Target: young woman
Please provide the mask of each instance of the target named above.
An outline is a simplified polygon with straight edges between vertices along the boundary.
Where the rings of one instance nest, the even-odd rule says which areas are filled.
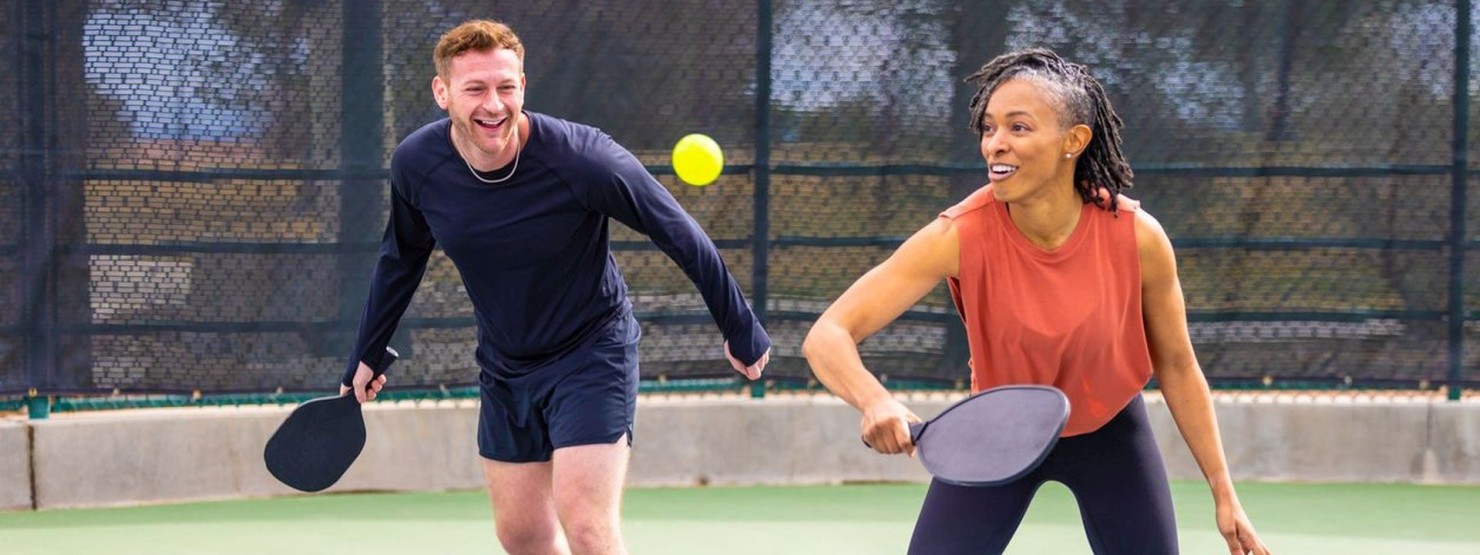
[[[1058,444],[1038,469],[1014,483],[995,487],[961,487],[933,481],[916,524],[910,554],[1001,553],[1015,532],[1036,489],[1047,480],[1062,482],[1076,495],[1089,543],[1097,554],[1170,554],[1179,551],[1168,480],[1139,394],[1154,373],[1181,432],[1212,489],[1218,526],[1232,554],[1267,554],[1239,502],[1227,468],[1207,383],[1193,352],[1171,242],[1154,217],[1119,202],[1119,193],[1130,186],[1132,173],[1121,152],[1120,123],[1100,84],[1080,65],[1067,62],[1049,50],[1036,49],[998,56],[970,78],[981,85],[970,106],[991,182],[917,232],[887,260],[861,277],[817,320],[802,348],[819,380],[862,413],[861,433],[879,453],[913,452],[906,424],[920,419],[889,394],[862,362],[856,345],[892,321],[946,279],[967,331],[973,392],[1011,383],[1055,385],[1070,397],[1071,417]]]

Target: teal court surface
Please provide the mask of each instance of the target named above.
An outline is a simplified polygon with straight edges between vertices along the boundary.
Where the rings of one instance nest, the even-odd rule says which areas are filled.
[[[120,508],[0,513],[0,552],[9,555],[99,554],[318,554],[499,553],[484,493],[480,491],[422,493],[357,493]],[[836,486],[667,488],[631,488],[623,511],[628,548],[635,554],[904,554],[925,486],[917,484],[872,484]],[[1480,553],[1480,486],[1352,485],[1244,483],[1239,486],[1243,501],[1261,535],[1277,554],[1398,554],[1452,555]],[[1050,483],[1039,492],[1008,554],[1089,554],[1071,494],[1064,487]],[[1201,482],[1173,483],[1183,554],[1228,553],[1214,527],[1211,500]]]

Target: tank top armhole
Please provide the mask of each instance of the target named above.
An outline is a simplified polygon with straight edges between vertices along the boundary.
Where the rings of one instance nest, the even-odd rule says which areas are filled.
[[[962,295],[969,291],[976,291],[975,286],[982,278],[984,250],[983,250],[981,224],[982,211],[958,205],[941,213],[939,217],[950,220],[957,234],[959,250],[958,257],[958,276],[946,279],[959,315],[965,316]]]
[[[990,184],[974,192],[962,201],[939,213],[939,217],[950,220],[957,234],[959,248],[958,261],[958,277],[951,279],[952,292],[958,305],[961,301],[960,294],[966,291],[975,291],[975,285],[983,278],[985,250],[984,219],[992,217],[991,207],[993,200]]]
[[[1129,245],[1121,251],[1126,261],[1134,270],[1135,282],[1139,285],[1141,278],[1141,266],[1139,246],[1138,227],[1136,212],[1133,211],[1129,213],[1122,212],[1113,224],[1119,226],[1119,234],[1121,243]]]

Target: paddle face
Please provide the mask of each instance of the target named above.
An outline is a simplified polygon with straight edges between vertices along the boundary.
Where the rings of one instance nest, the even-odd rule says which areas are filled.
[[[321,491],[334,484],[354,462],[364,447],[367,436],[360,404],[352,392],[341,396],[323,397],[305,402],[294,409],[269,439],[264,450],[264,461],[270,473],[286,485],[305,492]],[[374,373],[378,377],[397,357],[396,351],[388,348],[386,355]]]
[[[987,486],[1003,484],[1021,477],[1038,466],[1055,444],[1068,419],[1069,405],[1067,398],[1056,388],[1032,385],[1015,385],[994,388],[974,395],[953,405],[929,421],[911,425],[911,433],[921,463],[935,478],[947,483],[968,486]]]
[[[362,451],[367,436],[358,400],[351,393],[343,396],[326,397],[310,400],[295,408],[267,443],[264,453],[267,468],[271,474],[285,484],[301,491],[312,492],[320,491],[334,484],[350,466]]]

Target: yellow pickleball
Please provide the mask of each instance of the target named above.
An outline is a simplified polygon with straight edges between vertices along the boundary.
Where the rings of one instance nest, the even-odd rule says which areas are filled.
[[[684,182],[694,186],[705,186],[715,181],[721,173],[724,162],[722,150],[712,138],[703,134],[690,134],[681,138],[674,147],[672,155],[672,164],[676,174]]]

